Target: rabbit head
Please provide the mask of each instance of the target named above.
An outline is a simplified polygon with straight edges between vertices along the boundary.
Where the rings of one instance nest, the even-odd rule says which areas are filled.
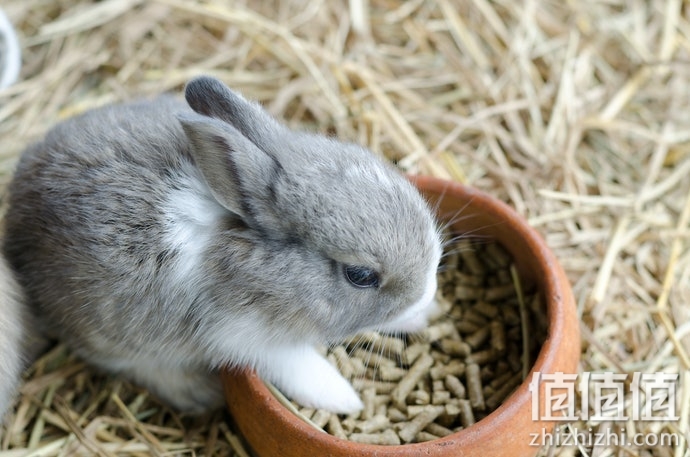
[[[279,123],[257,104],[246,100],[214,78],[200,77],[188,83],[185,96],[193,111],[178,116],[191,145],[193,158],[216,200],[240,220],[251,239],[252,251],[245,257],[248,287],[266,291],[283,304],[269,320],[278,320],[283,328],[288,327],[302,338],[321,342],[341,339],[361,330],[414,331],[425,325],[436,288],[436,271],[442,251],[434,218],[427,204],[414,187],[392,167],[362,147],[309,133],[293,131]]]

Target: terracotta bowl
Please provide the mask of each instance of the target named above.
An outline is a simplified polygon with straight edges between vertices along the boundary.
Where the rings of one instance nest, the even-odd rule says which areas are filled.
[[[496,410],[470,427],[443,438],[423,443],[389,446],[360,444],[340,439],[313,428],[295,416],[277,401],[254,372],[248,370],[227,372],[223,375],[227,403],[239,429],[255,453],[261,457],[315,457],[392,456],[515,457],[535,455],[539,448],[531,445],[533,434],[551,430],[555,423],[540,420],[540,416],[545,407],[545,386],[540,382],[537,418],[533,420],[533,395],[529,387],[533,372],[548,373],[576,373],[580,352],[579,323],[569,283],[560,265],[539,234],[533,229],[510,207],[498,200],[477,190],[458,184],[427,177],[410,178],[433,205],[438,205],[439,217],[446,220],[456,219],[452,226],[455,231],[469,231],[474,234],[495,239],[511,253],[524,283],[536,285],[544,299],[548,320],[547,336],[528,377]]]

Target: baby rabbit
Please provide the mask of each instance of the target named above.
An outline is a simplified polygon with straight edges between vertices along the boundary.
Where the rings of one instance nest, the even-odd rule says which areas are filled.
[[[24,367],[24,358],[27,354],[25,344],[29,324],[27,320],[26,309],[23,305],[20,288],[13,277],[12,271],[8,267],[4,259],[0,258],[0,425],[2,421],[3,414],[8,408],[13,398]]]
[[[434,216],[414,187],[392,167],[361,147],[312,134],[292,131],[216,79],[200,76],[185,87],[186,104],[170,96],[97,109],[59,124],[23,154],[10,187],[4,252],[27,296],[27,303],[43,335],[63,341],[79,356],[97,367],[129,378],[183,411],[200,412],[222,405],[222,394],[217,370],[224,366],[249,366],[300,404],[345,413],[360,409],[363,403],[347,381],[313,346],[338,341],[368,328],[402,333],[422,328],[432,307],[441,248]]]

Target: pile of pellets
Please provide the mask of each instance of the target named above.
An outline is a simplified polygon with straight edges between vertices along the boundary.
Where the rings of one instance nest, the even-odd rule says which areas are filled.
[[[439,271],[438,311],[427,328],[418,334],[395,337],[372,332],[359,335],[344,344],[329,349],[327,357],[353,385],[360,394],[365,406],[361,412],[346,416],[302,407],[293,403],[294,411],[306,421],[337,437],[361,443],[392,445],[427,441],[446,436],[471,425],[496,409],[525,378],[545,337],[546,314],[538,294],[523,290],[509,255],[498,243],[461,240],[455,243]]]

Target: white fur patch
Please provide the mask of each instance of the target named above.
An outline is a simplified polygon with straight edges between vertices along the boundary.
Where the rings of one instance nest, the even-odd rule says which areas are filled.
[[[337,413],[349,414],[362,409],[363,403],[351,385],[330,362],[318,353],[312,346],[285,346],[271,349],[264,354],[257,367],[260,376],[272,382],[284,393],[292,399],[305,406],[326,410]]]
[[[285,342],[284,334],[271,333],[261,321],[259,316],[249,310],[241,315],[229,316],[216,322],[213,328],[207,330],[203,336],[208,346],[208,354],[212,357],[217,357],[215,364],[219,366],[230,364],[253,367],[261,378],[271,382],[289,397],[304,405],[340,413],[350,413],[362,408],[361,401],[348,381],[321,355],[311,345]]]
[[[428,318],[433,312],[436,305],[434,299],[437,288],[437,268],[440,260],[441,252],[440,243],[435,243],[436,251],[432,257],[432,261],[428,268],[426,278],[424,291],[422,297],[395,319],[382,326],[377,327],[377,330],[392,332],[414,332],[423,329],[428,323]],[[434,231],[433,237],[437,238]]]
[[[434,298],[437,287],[436,272],[434,268],[433,275],[431,273],[427,279],[425,289],[422,297],[395,319],[382,326],[378,327],[378,330],[392,332],[414,332],[423,329],[428,323],[428,318],[434,310],[435,303]]]
[[[203,255],[214,234],[214,227],[228,211],[215,201],[209,191],[201,181],[194,182],[190,180],[187,185],[178,190],[172,192],[166,206],[166,232],[165,241],[173,250],[179,253],[179,260],[174,271],[175,279],[181,282],[189,279],[189,275],[197,271]]]

